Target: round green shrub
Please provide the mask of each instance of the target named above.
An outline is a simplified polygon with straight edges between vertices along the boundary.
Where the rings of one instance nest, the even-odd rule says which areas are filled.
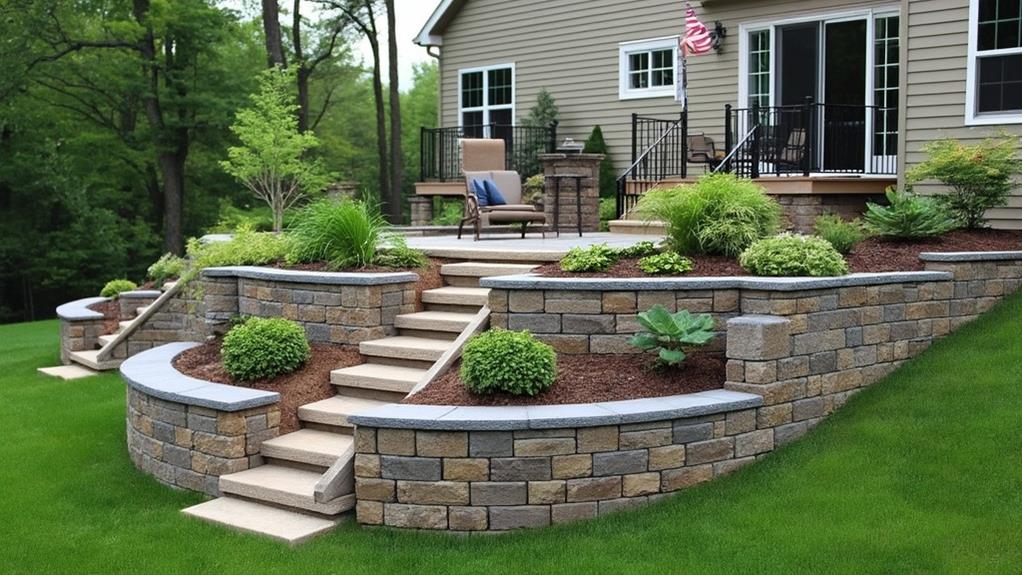
[[[577,247],[571,248],[560,262],[561,270],[569,272],[604,272],[617,262],[619,255],[617,251],[606,244],[596,244],[585,248]]]
[[[225,370],[234,378],[243,381],[249,381],[270,378],[295,371],[307,362],[310,356],[310,348],[302,327],[295,322],[281,318],[251,318],[231,329],[224,338],[221,353]]]
[[[460,375],[465,386],[474,393],[485,394],[501,391],[515,395],[535,395],[549,388],[554,382],[556,375],[556,355],[552,347],[539,341],[527,331],[519,332],[499,330],[490,330],[472,338],[464,347]]]
[[[121,293],[137,289],[137,285],[132,281],[124,279],[117,279],[107,282],[100,292],[100,296],[114,298],[118,297]]]
[[[674,252],[664,252],[664,253],[648,256],[643,258],[638,261],[638,266],[644,273],[652,275],[679,275],[690,271],[694,268],[692,261]]]
[[[740,257],[740,264],[747,270],[759,276],[836,276],[848,273],[848,266],[839,252],[827,241],[818,237],[786,233],[757,241],[744,251]]]

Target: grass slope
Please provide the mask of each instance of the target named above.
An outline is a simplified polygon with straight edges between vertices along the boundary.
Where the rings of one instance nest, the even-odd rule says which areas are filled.
[[[203,498],[167,489],[133,469],[124,450],[124,387],[115,374],[67,383],[35,374],[35,367],[57,363],[56,322],[0,326],[0,430],[0,573],[342,573],[348,575],[392,573],[801,573],[1019,573],[1022,569],[1022,347],[1018,342],[1022,297],[1015,297],[988,316],[938,344],[911,365],[863,393],[801,441],[740,472],[642,510],[582,524],[496,537],[464,538],[360,528],[351,523],[296,550],[182,517],[178,510]]]

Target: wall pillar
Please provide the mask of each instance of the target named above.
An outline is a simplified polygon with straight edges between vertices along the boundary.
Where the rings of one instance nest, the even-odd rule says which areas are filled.
[[[545,182],[544,207],[550,229],[558,227],[563,231],[576,230],[578,220],[575,187],[575,181],[571,179],[562,180],[560,198],[555,198],[556,183],[551,175],[578,174],[583,176],[581,182],[582,228],[584,232],[599,232],[599,168],[604,156],[600,154],[556,154],[540,154],[538,158],[542,164]],[[559,202],[560,214],[559,222],[554,221],[554,203]]]

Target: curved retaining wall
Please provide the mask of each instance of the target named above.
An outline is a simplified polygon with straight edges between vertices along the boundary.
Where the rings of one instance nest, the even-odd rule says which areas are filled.
[[[192,343],[172,343],[140,353],[124,362],[120,369],[127,386],[127,446],[132,462],[142,471],[171,486],[219,495],[218,480],[220,475],[241,471],[260,464],[259,452],[262,441],[278,437],[280,417],[277,393],[213,383],[185,376],[172,367],[171,362],[176,355],[198,344]]]
[[[95,349],[98,342],[98,337],[105,334],[106,317],[101,313],[92,310],[87,307],[97,303],[107,302],[111,298],[101,297],[91,297],[68,302],[57,307],[56,311],[60,324],[60,346],[61,360],[63,364],[70,364],[69,356],[71,352]]]

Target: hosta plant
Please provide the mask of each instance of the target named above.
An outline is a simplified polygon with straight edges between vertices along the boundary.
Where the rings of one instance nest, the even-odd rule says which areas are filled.
[[[657,360],[659,364],[671,367],[679,366],[686,358],[685,348],[705,345],[715,337],[713,317],[707,314],[694,315],[684,309],[672,314],[660,304],[647,311],[638,314],[637,319],[645,331],[640,332],[633,336],[630,343],[646,351],[657,353]]]

